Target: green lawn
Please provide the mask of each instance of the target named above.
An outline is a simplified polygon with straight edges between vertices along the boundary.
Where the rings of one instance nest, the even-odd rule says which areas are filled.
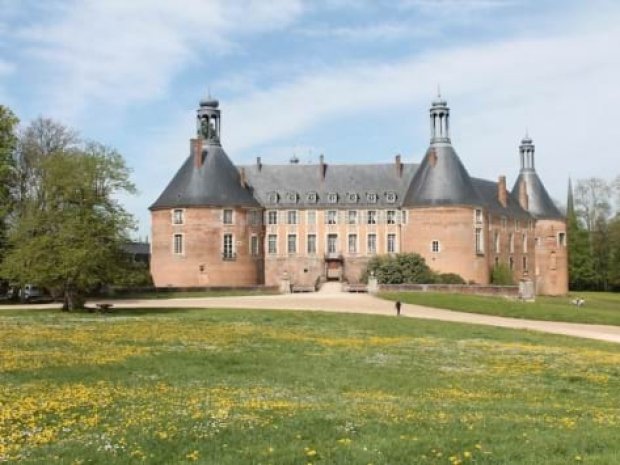
[[[499,297],[491,297],[456,294],[448,294],[417,292],[384,292],[379,296],[391,300],[400,300],[401,302],[467,312],[537,320],[574,322],[613,325],[620,325],[620,293],[585,292],[563,297],[537,297],[536,302],[526,303]],[[570,300],[578,296],[586,301],[584,306],[580,308],[570,304]]]
[[[152,292],[145,292],[123,293],[111,296],[110,299],[162,299],[185,298],[198,298],[221,297],[241,296],[264,295],[270,295],[277,294],[278,290],[272,289],[229,289],[225,290],[193,291],[182,291],[168,292],[164,291]]]
[[[529,332],[381,316],[323,314],[314,312],[283,312],[223,310],[147,310],[123,311],[110,315],[74,314],[45,311],[6,311],[0,314],[0,461],[25,464],[271,464],[275,465],[370,464],[378,465],[441,464],[566,465],[576,463],[611,465],[620,463],[620,346]]]

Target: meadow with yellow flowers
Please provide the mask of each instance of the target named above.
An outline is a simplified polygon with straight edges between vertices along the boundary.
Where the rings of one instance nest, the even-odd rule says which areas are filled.
[[[616,345],[528,332],[382,316],[324,314],[304,312],[217,310],[137,310],[104,315],[63,313],[47,310],[16,310],[0,312],[0,462],[27,464],[163,464],[274,465],[535,464],[555,465],[578,464],[620,464],[620,348]]]

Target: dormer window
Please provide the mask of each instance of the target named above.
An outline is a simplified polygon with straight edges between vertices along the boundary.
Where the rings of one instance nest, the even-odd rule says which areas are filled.
[[[395,203],[396,201],[396,193],[394,192],[388,192],[385,194],[386,200],[389,203]]]
[[[371,192],[366,194],[366,198],[368,203],[376,203],[377,201],[377,194]]]
[[[279,194],[276,192],[270,192],[268,195],[268,201],[273,204],[278,203],[279,199]]]
[[[338,194],[336,193],[328,193],[327,196],[327,201],[332,204],[337,203],[338,199]]]
[[[286,194],[286,199],[288,203],[297,203],[298,199],[298,194],[294,192],[290,192]]]
[[[356,193],[347,193],[347,199],[349,203],[354,203],[358,202],[359,198],[359,195]]]
[[[318,196],[316,192],[310,192],[306,194],[306,199],[308,203],[316,203],[318,199]]]

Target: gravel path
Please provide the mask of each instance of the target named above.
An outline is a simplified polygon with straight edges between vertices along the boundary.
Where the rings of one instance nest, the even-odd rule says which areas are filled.
[[[308,310],[332,312],[389,315],[395,315],[394,303],[365,294],[352,294],[340,292],[339,286],[329,286],[316,293],[227,297],[148,300],[118,300],[110,301],[116,308],[224,308],[290,310]],[[620,343],[620,326],[594,325],[586,324],[529,320],[493,316],[445,310],[415,305],[403,304],[401,311],[402,316],[409,317],[519,329],[524,329],[611,342]],[[58,307],[58,303],[45,305],[32,305],[27,308],[51,308]],[[11,306],[0,306],[0,310],[16,308]]]

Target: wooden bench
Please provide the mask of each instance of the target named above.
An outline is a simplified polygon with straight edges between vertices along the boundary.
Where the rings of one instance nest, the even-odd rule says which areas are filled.
[[[344,291],[348,292],[352,292],[363,293],[368,292],[367,285],[362,283],[357,283],[353,284],[348,284],[344,285]]]
[[[105,312],[109,312],[110,310],[113,306],[113,304],[109,303],[99,303],[95,304],[97,311],[105,313]]]

